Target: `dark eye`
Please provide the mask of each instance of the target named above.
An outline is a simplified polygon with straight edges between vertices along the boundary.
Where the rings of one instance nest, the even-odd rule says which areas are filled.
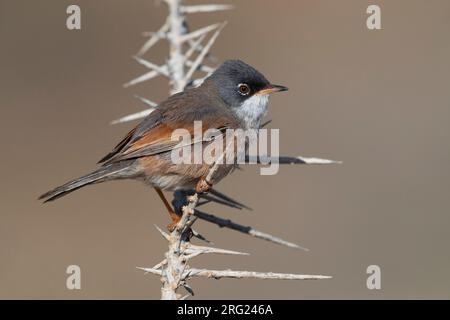
[[[250,92],[251,91],[249,86],[246,84],[239,84],[238,87],[239,93],[244,96],[248,95]]]

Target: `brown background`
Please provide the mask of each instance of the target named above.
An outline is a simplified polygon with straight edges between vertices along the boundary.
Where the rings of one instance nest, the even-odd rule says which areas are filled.
[[[211,14],[198,14],[190,17],[192,29],[224,19],[230,21],[213,50],[220,60],[237,57],[250,63],[265,73],[271,81],[287,85],[291,90],[272,99],[269,117],[273,119],[272,127],[281,129],[281,151],[285,154],[326,157],[343,160],[344,165],[328,167],[283,167],[277,176],[259,176],[257,167],[249,167],[222,182],[219,189],[253,207],[254,212],[241,212],[218,206],[208,207],[209,211],[300,243],[312,250],[308,253],[283,248],[203,223],[196,227],[221,247],[251,252],[249,257],[205,256],[194,261],[195,266],[333,275],[333,280],[306,282],[198,279],[191,282],[200,298],[450,298],[450,255],[448,251],[450,218],[449,84],[450,64],[450,4],[449,0],[345,1],[246,1],[229,1],[237,6],[234,11]],[[136,271],[135,266],[150,266],[162,259],[165,243],[152,225],[167,225],[168,219],[155,193],[135,181],[110,183],[84,189],[54,203],[42,205],[35,199],[41,192],[94,169],[96,163],[128,130],[133,124],[110,126],[109,121],[125,114],[140,110],[143,106],[131,96],[138,93],[159,102],[168,95],[166,79],[158,79],[124,90],[122,84],[146,70],[129,58],[143,44],[142,31],[156,30],[164,20],[166,9],[150,0],[52,1],[0,0],[0,101],[1,111],[0,298],[159,298],[159,278]],[[365,25],[367,6],[373,3],[382,5],[383,31],[369,31]],[[65,26],[66,7],[73,2],[82,7],[82,31],[68,31]],[[72,263],[82,267],[82,291],[68,291],[65,286],[65,269]],[[382,291],[366,289],[366,267],[377,263],[382,269]],[[145,56],[162,63],[167,48],[162,44]]]

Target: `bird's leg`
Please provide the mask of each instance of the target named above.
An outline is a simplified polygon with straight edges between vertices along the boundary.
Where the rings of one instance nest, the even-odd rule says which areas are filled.
[[[167,229],[171,232],[173,231],[180,220],[181,218],[175,211],[171,206],[164,195],[161,189],[156,187],[154,188],[168,211],[169,215],[172,220],[172,221],[167,227]]]
[[[196,188],[195,189],[196,193],[203,194],[201,193],[206,193],[211,189],[212,185],[203,177],[197,182]]]

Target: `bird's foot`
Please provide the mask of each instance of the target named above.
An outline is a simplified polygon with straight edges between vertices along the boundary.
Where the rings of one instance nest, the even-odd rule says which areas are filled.
[[[180,215],[179,215],[173,211],[171,211],[170,213],[169,211],[170,218],[171,216],[172,221],[168,226],[167,224],[167,228],[169,232],[173,232],[176,228],[178,224],[181,219]]]
[[[206,193],[211,189],[212,185],[204,178],[200,178],[200,179],[197,184],[195,189],[196,193],[200,194],[205,193]]]

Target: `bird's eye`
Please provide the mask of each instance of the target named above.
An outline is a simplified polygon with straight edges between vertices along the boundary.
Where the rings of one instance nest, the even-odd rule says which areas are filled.
[[[239,93],[244,96],[248,95],[250,92],[251,91],[249,86],[246,84],[239,84],[238,87]]]

